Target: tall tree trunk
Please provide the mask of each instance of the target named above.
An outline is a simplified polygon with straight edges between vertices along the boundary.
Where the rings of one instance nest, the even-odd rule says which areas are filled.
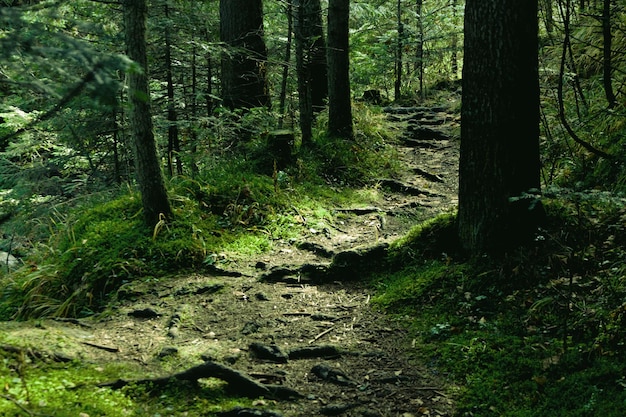
[[[231,47],[229,53],[223,55],[222,62],[222,93],[224,104],[231,109],[270,106],[270,99],[266,75],[267,52],[264,40],[263,19],[263,9],[261,0],[220,0],[220,40]]]
[[[147,226],[153,227],[163,218],[170,218],[172,214],[157,152],[150,110],[150,99],[148,85],[148,73],[146,43],[146,30],[147,8],[146,0],[123,0],[123,5],[125,32],[125,40],[128,57],[139,65],[140,69],[132,71],[127,74],[127,81],[129,89],[129,113],[130,129],[133,140],[133,147],[137,180],[141,194],[145,222]]]
[[[190,166],[193,179],[198,177],[199,171],[196,158],[198,139],[197,130],[195,126],[197,123],[198,107],[197,92],[198,88],[197,65],[197,56],[196,33],[195,26],[191,33],[191,41],[192,45],[191,56],[191,92],[190,115],[190,123],[191,153],[191,159]],[[195,1],[190,1],[190,12],[194,12]]]
[[[312,67],[308,50],[312,41],[310,26],[310,22],[308,18],[311,11],[312,0],[295,0],[295,19],[294,26],[296,46],[296,68],[298,83],[299,115],[300,126],[303,146],[307,146],[311,144],[312,140],[313,106],[311,76]]]
[[[611,21],[611,0],[603,0],[603,11],[602,15],[603,35],[604,42],[603,49],[603,84],[605,93],[608,103],[608,108],[611,109],[615,107],[616,103],[616,97],[613,90],[612,81],[612,44]]]
[[[452,78],[453,80],[457,79],[458,73],[458,38],[456,30],[453,30],[452,34],[451,43],[451,66]],[[454,26],[457,27],[457,10],[458,0],[451,0],[452,17]]]
[[[328,12],[328,56],[329,110],[328,135],[335,137],[353,139],[353,130],[349,68],[349,0],[330,0]]]
[[[310,38],[309,55],[311,86],[311,96],[312,106],[314,114],[321,112],[325,108],[328,95],[328,79],[327,58],[326,43],[324,33],[321,5],[320,0],[308,0],[311,2],[310,9],[310,15],[306,18],[309,20],[311,39]]]
[[[180,159],[180,144],[178,126],[178,117],[175,105],[173,74],[171,52],[171,22],[169,18],[169,8],[167,0],[164,3],[164,13],[166,21],[165,40],[165,57],[168,106],[167,114],[168,126],[168,156],[167,154],[168,168],[170,177],[174,176],[174,159],[176,166],[176,173],[182,176],[182,163]]]
[[[296,16],[294,25],[296,42],[296,62],[298,77],[298,89],[300,101],[300,121],[304,144],[310,142],[312,123],[315,116],[325,108],[325,102],[328,95],[328,85],[326,51],[326,44],[323,30],[320,0],[294,0]]]
[[[424,30],[422,10],[423,8],[423,0],[416,0],[417,29],[416,56],[416,72],[418,76],[419,84],[419,89],[420,95],[423,99],[425,97],[424,84]]]
[[[553,5],[553,0],[540,0],[540,9],[542,12],[545,27],[548,34],[552,34],[554,28]]]
[[[213,112],[214,103],[213,96],[213,61],[212,56],[210,51],[207,51],[205,56],[206,62],[206,91],[204,95],[206,104],[206,113],[207,117],[211,117]],[[205,41],[210,43],[211,38],[207,30],[205,33]]]
[[[465,12],[465,36],[459,198],[459,237],[462,245],[472,256],[484,253],[497,254],[527,240],[535,232],[541,213],[541,206],[533,204],[531,199],[521,198],[522,194],[540,189],[538,47],[538,35],[537,0],[467,0]]]
[[[293,29],[293,3],[288,0],[286,12],[288,20],[287,25],[287,41],[285,47],[285,55],[283,64],[279,105],[279,128],[283,127],[285,109],[289,68],[291,60],[292,39]]]
[[[403,54],[404,30],[404,26],[402,20],[402,4],[401,0],[397,0],[397,11],[396,15],[397,19],[397,39],[395,59],[395,72],[394,95],[395,100],[398,101],[401,97],[402,74]]]

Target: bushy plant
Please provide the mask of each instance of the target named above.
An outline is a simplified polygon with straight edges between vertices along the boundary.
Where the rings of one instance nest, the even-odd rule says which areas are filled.
[[[110,201],[93,205],[76,207],[68,213],[57,213],[51,221],[51,234],[48,242],[37,246],[22,268],[5,278],[6,284],[4,290],[5,320],[9,316],[81,316],[98,311],[122,283],[148,275],[157,274],[201,264],[206,256],[206,247],[211,236],[210,231],[217,228],[215,220],[202,214],[198,209],[179,201],[178,214],[173,222],[154,230],[147,230],[142,223],[140,199],[136,193],[125,192]],[[14,307],[12,314],[8,314],[6,304]]]

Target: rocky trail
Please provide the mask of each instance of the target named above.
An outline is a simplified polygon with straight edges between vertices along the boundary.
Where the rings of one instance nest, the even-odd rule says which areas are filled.
[[[37,327],[26,328],[10,323],[2,329],[31,347],[29,353],[61,361],[74,359],[97,364],[114,362],[141,369],[147,378],[128,381],[123,374],[115,381],[102,381],[102,385],[116,389],[130,382],[159,384],[171,379],[203,382],[208,378],[219,378],[236,394],[255,398],[255,408],[224,411],[223,416],[305,416],[328,415],[369,417],[398,416],[451,416],[454,406],[446,381],[433,369],[410,355],[411,343],[405,330],[391,319],[370,307],[371,294],[358,277],[370,261],[383,254],[387,244],[403,235],[416,223],[445,211],[456,204],[458,149],[458,115],[448,113],[446,108],[385,108],[388,117],[404,132],[397,142],[398,157],[405,168],[402,178],[381,178],[375,185],[384,190],[385,200],[377,207],[336,207],[332,221],[322,230],[308,229],[304,218],[305,237],[298,241],[277,242],[272,250],[258,258],[234,261],[225,266],[161,281],[131,283],[120,289],[118,307],[107,316],[96,319],[44,321]]]

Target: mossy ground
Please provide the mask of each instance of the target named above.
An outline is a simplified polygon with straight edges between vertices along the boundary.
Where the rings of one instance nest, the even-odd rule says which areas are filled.
[[[622,416],[626,402],[624,326],[624,298],[626,288],[620,259],[626,255],[621,244],[615,242],[623,228],[624,209],[607,204],[601,212],[597,206],[560,203],[548,204],[550,223],[539,232],[534,246],[521,249],[497,261],[483,259],[468,261],[454,256],[454,245],[441,246],[441,241],[451,243],[455,223],[447,216],[418,228],[392,250],[389,269],[395,272],[378,275],[373,282],[379,294],[374,300],[380,307],[396,315],[410,327],[416,340],[415,355],[430,362],[433,372],[443,372],[458,388],[457,413],[463,416]]]
[[[183,275],[187,271],[202,271],[206,268],[224,268],[267,252],[278,241],[289,241],[301,236],[303,230],[324,230],[333,220],[332,208],[340,206],[369,206],[380,201],[382,194],[370,180],[394,175],[392,138],[381,121],[384,116],[367,111],[368,123],[361,122],[356,141],[335,146],[321,135],[316,139],[317,146],[298,151],[298,162],[283,172],[268,172],[262,157],[266,144],[263,137],[254,139],[239,150],[205,166],[206,176],[172,178],[167,182],[174,213],[173,220],[149,231],[143,226],[139,194],[125,186],[60,204],[51,204],[32,221],[33,212],[24,206],[16,210],[12,222],[3,224],[16,235],[30,237],[13,245],[14,253],[24,260],[24,265],[8,274],[0,275],[0,320],[28,319],[24,327],[37,327],[39,317],[99,317],[105,321],[118,306],[116,296],[119,288],[133,288],[136,283],[151,287]],[[145,369],[123,366],[92,364],[88,361],[58,363],[48,357],[34,358],[27,353],[38,346],[67,350],[66,342],[53,338],[36,342],[30,334],[16,340],[6,338],[20,331],[7,332],[7,336],[0,335],[0,344],[25,347],[21,354],[1,350],[0,379],[3,392],[0,401],[0,415],[109,416],[208,415],[240,405],[252,405],[250,400],[228,397],[217,380],[202,380],[200,386],[177,384],[156,393],[145,387],[130,387],[117,391],[94,387],[95,383],[117,378],[146,378]],[[156,372],[167,370],[167,362],[161,362]],[[178,370],[186,364],[176,363]],[[255,406],[263,407],[263,400]]]

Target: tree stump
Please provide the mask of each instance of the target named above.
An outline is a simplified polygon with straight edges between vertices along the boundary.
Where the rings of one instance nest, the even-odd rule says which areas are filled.
[[[274,159],[276,163],[276,169],[279,171],[283,170],[293,162],[293,153],[295,145],[295,140],[293,131],[284,129],[270,132],[268,136],[268,150],[270,154]]]

